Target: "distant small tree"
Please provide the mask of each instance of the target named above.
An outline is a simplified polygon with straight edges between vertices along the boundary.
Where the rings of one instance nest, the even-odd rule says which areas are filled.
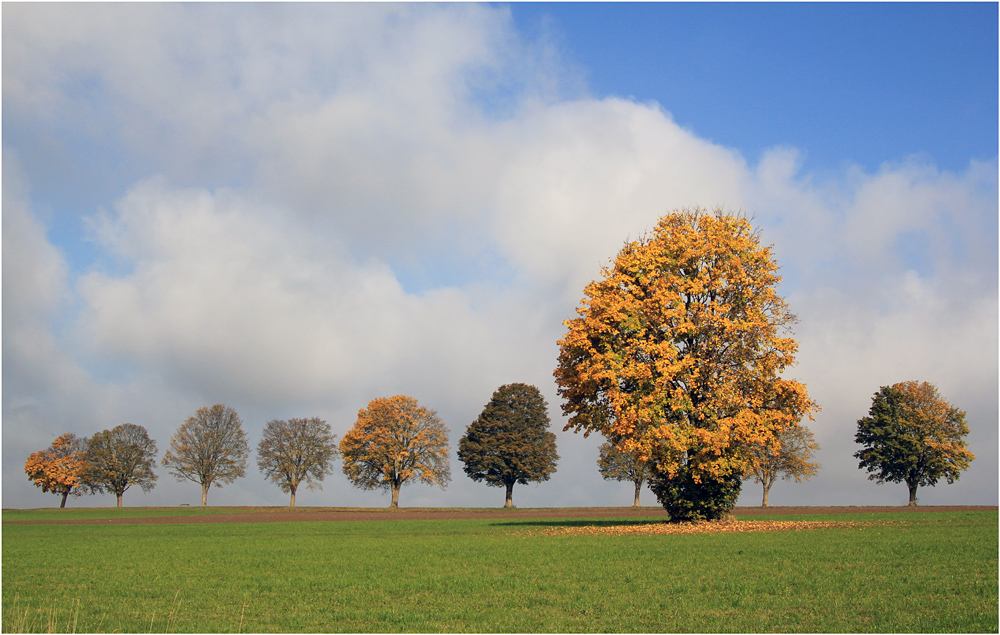
[[[860,460],[859,467],[868,470],[870,480],[907,483],[909,491],[909,506],[916,506],[918,486],[933,486],[943,477],[950,483],[958,480],[961,471],[967,469],[975,457],[967,448],[963,438],[969,431],[965,421],[966,413],[942,399],[933,385],[926,382],[909,381],[883,387],[874,395],[868,416],[859,420],[855,441],[864,447],[853,455]]]
[[[608,441],[600,445],[598,463],[600,474],[605,480],[626,481],[633,483],[635,487],[633,507],[640,507],[640,492],[643,485],[651,473],[651,467],[649,462],[640,458],[636,454],[623,451]]]
[[[819,448],[809,428],[795,423],[777,433],[778,447],[770,447],[766,445],[752,445],[749,449],[753,459],[751,468],[747,478],[753,478],[755,483],[762,484],[763,488],[762,507],[769,507],[769,491],[780,474],[784,480],[792,478],[799,483],[803,478],[807,479],[816,474],[821,465],[808,461]]]
[[[372,400],[366,409],[360,410],[355,425],[342,439],[340,443],[344,474],[354,485],[363,489],[382,489],[391,491],[391,508],[398,507],[399,490],[404,483],[415,480],[445,488],[451,479],[448,457],[448,430],[433,410],[420,406],[416,399],[401,395]]]
[[[557,459],[555,435],[547,430],[550,425],[546,402],[537,387],[515,382],[499,387],[475,422],[469,425],[459,444],[458,459],[463,462],[465,473],[475,481],[483,481],[489,486],[506,488],[505,508],[513,508],[512,493],[514,485],[545,481],[555,472]]]
[[[47,493],[49,492],[62,496],[60,508],[65,508],[68,496],[78,497],[86,489],[81,480],[85,466],[84,457],[86,441],[77,437],[71,432],[56,438],[48,449],[30,454],[25,465],[25,471],[30,481]]]
[[[156,459],[157,449],[155,441],[149,438],[147,430],[142,426],[126,423],[109,430],[105,430],[96,434],[87,441],[87,448],[84,459],[86,466],[82,480],[92,491],[99,493],[110,492],[116,495],[117,507],[122,507],[122,496],[132,485],[138,485],[145,493],[154,488],[157,477],[153,472]]]
[[[334,460],[337,454],[336,435],[332,434],[329,424],[318,418],[294,418],[289,420],[273,420],[266,423],[257,453],[257,464],[260,471],[270,480],[279,485],[284,492],[290,493],[290,507],[295,507],[296,490],[303,481],[309,489],[321,489],[321,482],[332,469]]]
[[[173,436],[169,448],[161,463],[179,480],[189,480],[202,485],[202,506],[207,506],[207,493],[213,483],[219,487],[245,475],[246,460],[249,453],[246,435],[241,426],[241,419],[234,410],[218,403],[210,408],[201,408],[181,426]]]

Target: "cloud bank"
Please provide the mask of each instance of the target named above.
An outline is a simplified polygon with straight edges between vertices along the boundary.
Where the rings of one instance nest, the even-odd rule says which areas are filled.
[[[370,399],[404,393],[437,410],[451,430],[453,483],[446,492],[415,485],[402,491],[402,505],[502,505],[502,495],[464,478],[454,453],[458,440],[501,383],[536,384],[548,399],[554,430],[564,425],[552,377],[562,320],[572,317],[584,287],[627,239],[639,236],[673,208],[716,205],[751,214],[783,266],[782,292],[798,316],[799,364],[791,372],[824,408],[811,425],[821,446],[819,475],[804,484],[778,484],[771,494],[774,504],[895,504],[904,500],[905,488],[868,483],[852,456],[855,424],[880,386],[910,379],[929,380],[970,416],[970,447],[978,459],[957,484],[920,491],[921,503],[997,504],[997,164],[971,162],[962,173],[941,172],[929,158],[905,157],[870,174],[854,166],[823,176],[804,173],[795,149],[775,147],[754,163],[675,124],[666,105],[586,95],[571,65],[545,43],[523,40],[505,10],[479,5],[4,5],[3,31],[4,166],[3,176],[3,506],[36,507],[49,502],[23,478],[23,459],[65,431],[85,436],[126,421],[145,425],[163,450],[178,426],[200,407],[222,402],[240,412],[253,446],[268,419],[320,415],[342,436]],[[602,482],[596,470],[598,439],[559,432],[559,467],[551,482],[514,489],[520,506],[629,505],[629,485]],[[210,504],[285,504],[285,495],[258,475],[251,459],[248,477],[208,495]],[[380,494],[353,490],[339,473],[299,501],[306,505],[383,505]],[[176,482],[161,468],[156,490],[125,494],[126,505],[171,505],[196,499],[197,486]],[[47,202],[73,199],[75,186],[98,204],[83,210]],[[757,488],[747,482],[740,504],[758,504]]]

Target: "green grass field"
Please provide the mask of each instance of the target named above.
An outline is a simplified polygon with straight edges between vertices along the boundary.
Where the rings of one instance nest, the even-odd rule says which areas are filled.
[[[656,535],[550,535],[538,530],[569,525],[643,522],[634,520],[493,520],[104,525],[4,525],[3,530],[3,632],[894,632],[998,632],[998,514],[989,512],[783,516],[779,519],[889,521],[877,526],[736,534]],[[34,512],[4,512],[3,520],[29,519]],[[74,509],[61,517],[109,512]]]

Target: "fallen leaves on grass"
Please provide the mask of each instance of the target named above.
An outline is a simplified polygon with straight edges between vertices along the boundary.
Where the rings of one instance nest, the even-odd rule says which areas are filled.
[[[677,523],[664,522],[602,526],[555,527],[542,530],[543,535],[647,535],[670,534],[728,533],[792,530],[804,530],[826,528],[857,528],[867,526],[889,524],[885,522],[812,521],[773,521],[739,520],[731,518],[718,521],[704,521]]]

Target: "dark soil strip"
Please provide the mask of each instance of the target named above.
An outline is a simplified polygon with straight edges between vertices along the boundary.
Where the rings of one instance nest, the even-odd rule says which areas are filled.
[[[503,519],[592,518],[667,517],[666,511],[657,507],[603,507],[599,508],[552,508],[500,509],[494,508],[472,509],[328,509],[297,509],[273,508],[256,511],[190,516],[164,516],[160,517],[27,521],[4,521],[3,524],[126,524],[300,522],[395,520]],[[998,506],[931,506],[905,507],[738,507],[733,511],[736,517],[763,515],[806,514],[886,513],[936,512],[941,511],[997,511]]]

